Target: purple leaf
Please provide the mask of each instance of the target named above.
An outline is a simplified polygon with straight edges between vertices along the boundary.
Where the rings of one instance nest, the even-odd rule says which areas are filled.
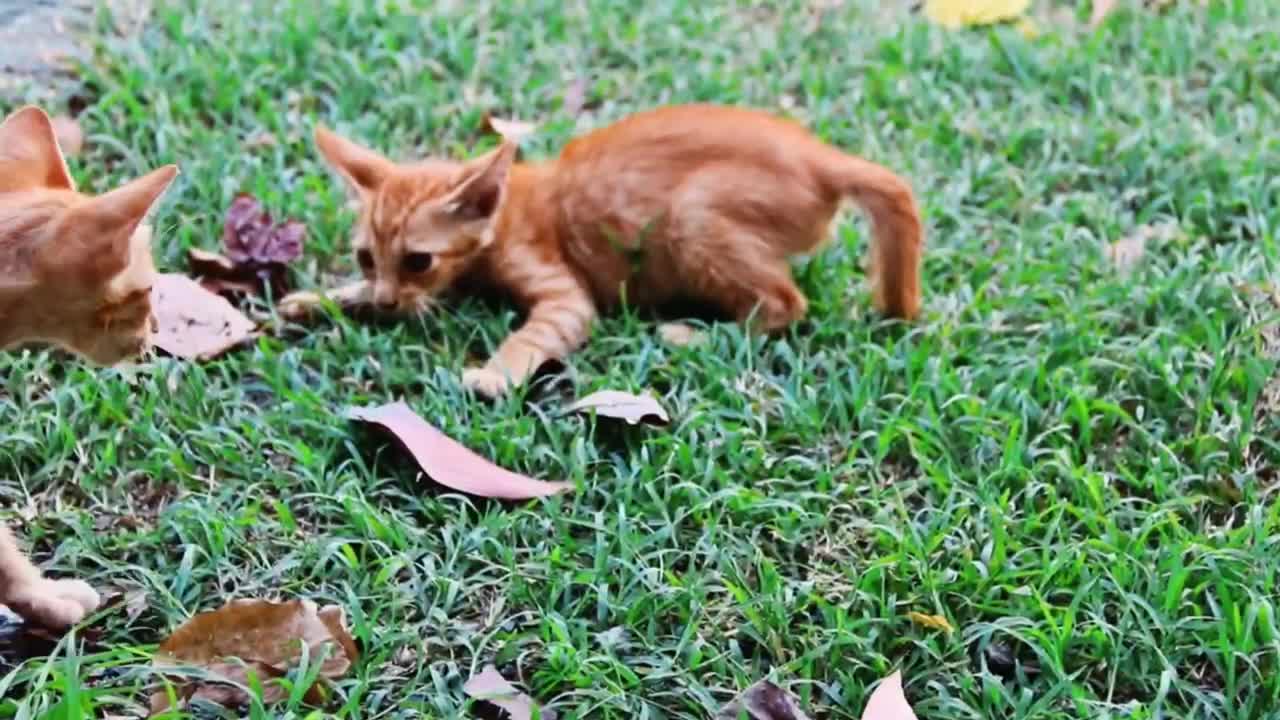
[[[290,220],[276,225],[257,199],[250,195],[241,192],[233,201],[227,211],[224,226],[224,244],[227,256],[236,264],[255,264],[288,263],[301,255],[307,227],[301,222]]]

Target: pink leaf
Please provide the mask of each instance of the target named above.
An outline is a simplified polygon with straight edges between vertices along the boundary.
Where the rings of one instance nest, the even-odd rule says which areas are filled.
[[[464,685],[464,692],[476,700],[489,703],[507,712],[512,720],[531,720],[536,704],[530,697],[520,692],[503,677],[493,665],[486,665],[482,672],[470,678]],[[551,710],[541,709],[538,716],[542,720],[555,720],[556,714]]]
[[[901,672],[897,671],[883,680],[872,694],[861,717],[864,720],[918,720],[905,698],[902,687]]]
[[[152,344],[171,355],[187,359],[209,360],[257,336],[255,324],[222,297],[206,289],[190,278],[177,274],[160,274],[152,289],[152,305],[156,323],[156,330],[152,337]]]
[[[290,262],[301,255],[306,228],[301,222],[291,220],[277,225],[257,199],[250,195],[241,192],[233,201],[227,211],[224,226],[224,244],[227,256],[237,264],[256,263],[261,265]]]
[[[452,489],[478,496],[514,500],[550,496],[571,489],[573,485],[563,482],[544,482],[500,468],[445,435],[417,415],[403,401],[370,408],[349,408],[346,415],[351,419],[380,426],[394,435],[410,453],[424,472],[435,481]]]

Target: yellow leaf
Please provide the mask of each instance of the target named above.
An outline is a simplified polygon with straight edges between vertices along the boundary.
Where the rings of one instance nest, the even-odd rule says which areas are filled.
[[[1030,8],[1031,0],[927,0],[924,10],[927,17],[934,22],[950,29],[956,29],[967,26],[991,24],[1014,20],[1022,16]]]
[[[911,621],[917,625],[927,628],[941,631],[949,634],[955,630],[946,617],[939,615],[932,615],[916,612],[910,612],[906,615]]]

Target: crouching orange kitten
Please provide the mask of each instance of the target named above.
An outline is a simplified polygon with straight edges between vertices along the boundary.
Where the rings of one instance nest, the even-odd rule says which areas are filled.
[[[387,310],[417,311],[464,276],[506,290],[529,311],[526,320],[482,367],[464,371],[465,386],[493,397],[524,381],[547,360],[561,359],[584,343],[596,313],[618,303],[657,304],[680,298],[709,302],[765,331],[778,331],[806,315],[807,300],[792,280],[788,257],[814,250],[828,237],[830,223],[844,198],[852,198],[870,214],[875,229],[869,264],[875,304],[887,315],[910,319],[919,313],[923,228],[909,183],[886,168],[825,144],[799,125],[757,110],[692,104],[642,112],[571,141],[556,160],[537,164],[515,164],[515,146],[508,143],[470,162],[430,161],[400,165],[320,127],[315,135],[321,153],[357,191],[361,206],[352,241],[365,280],[330,293],[334,300],[347,303],[371,302]],[[281,313],[299,317],[322,300],[319,294],[302,292],[283,299]]]
[[[175,165],[162,168],[104,195],[92,197],[77,193],[46,113],[29,106],[11,114],[0,126],[0,350],[28,342],[52,344],[106,365],[134,357],[146,349],[151,317],[150,290],[155,272],[149,248],[150,232],[142,221],[177,173]],[[57,628],[76,623],[99,604],[98,594],[82,581],[46,579],[19,549],[10,531],[0,524],[0,602],[31,621]]]

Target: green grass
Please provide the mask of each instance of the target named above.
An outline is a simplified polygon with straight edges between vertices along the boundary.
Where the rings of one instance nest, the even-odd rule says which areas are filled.
[[[1277,272],[1280,183],[1280,4],[1237,0],[1156,13],[1120,12],[1097,34],[1082,28],[1089,7],[1038,7],[1043,35],[1032,41],[1011,27],[950,34],[914,16],[889,16],[871,0],[846,3],[809,34],[807,3],[788,0],[767,11],[737,3],[632,2],[187,2],[163,6],[139,38],[108,36],[86,75],[90,150],[72,164],[77,179],[95,191],[168,161],[184,170],[158,218],[160,264],[182,270],[185,248],[217,246],[223,209],[240,189],[311,225],[302,285],[355,271],[344,245],[352,213],[308,141],[321,120],[395,156],[473,153],[489,142],[475,131],[485,109],[542,123],[528,155],[548,156],[575,132],[664,101],[706,100],[778,108],[784,103],[823,137],[910,176],[928,217],[927,313],[910,328],[882,322],[869,312],[859,261],[867,226],[850,218],[829,250],[796,269],[813,306],[809,322],[770,342],[715,324],[704,349],[668,349],[641,313],[609,317],[568,367],[577,391],[655,388],[676,418],[669,430],[622,430],[559,414],[569,381],[491,405],[467,397],[457,376],[498,343],[516,318],[511,309],[469,300],[438,316],[373,328],[343,319],[200,366],[160,359],[133,372],[94,371],[48,353],[17,353],[0,361],[0,488],[45,567],[111,589],[148,591],[149,607],[133,622],[119,609],[103,613],[94,645],[77,639],[8,671],[0,717],[127,717],[145,704],[148,655],[171,627],[234,596],[305,596],[346,605],[366,655],[340,688],[337,717],[465,717],[464,678],[490,661],[570,718],[700,718],[764,675],[792,688],[814,717],[857,718],[874,681],[900,667],[920,718],[1280,718],[1280,641],[1275,608],[1280,569],[1276,402],[1277,309],[1258,288]],[[502,465],[542,478],[572,480],[577,491],[556,499],[503,506],[440,492],[340,419],[342,407],[403,398],[432,423]],[[1109,266],[1101,248],[1145,223],[1177,225],[1127,277]],[[593,108],[575,120],[561,106],[566,87],[588,75]],[[908,611],[945,615],[957,629],[950,636],[911,624]],[[1017,656],[1017,671],[988,667],[998,650]],[[246,138],[270,131],[280,144],[246,149]],[[306,709],[279,707],[274,717],[305,717]]]

